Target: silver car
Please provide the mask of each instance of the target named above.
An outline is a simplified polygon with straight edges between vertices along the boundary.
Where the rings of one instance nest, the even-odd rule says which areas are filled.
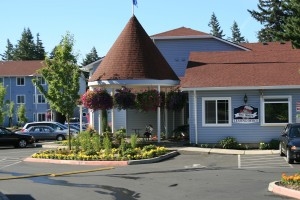
[[[40,140],[56,140],[60,141],[64,140],[68,138],[68,132],[63,130],[54,130],[53,128],[49,126],[40,125],[38,126],[32,126],[27,129],[22,133],[24,133],[28,134],[34,137],[36,142]]]

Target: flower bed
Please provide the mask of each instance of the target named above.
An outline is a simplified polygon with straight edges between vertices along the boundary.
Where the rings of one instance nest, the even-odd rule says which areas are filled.
[[[299,190],[300,192],[300,173],[298,173],[291,175],[286,175],[284,172],[281,177],[281,181],[279,183],[280,186],[286,187],[290,189]]]

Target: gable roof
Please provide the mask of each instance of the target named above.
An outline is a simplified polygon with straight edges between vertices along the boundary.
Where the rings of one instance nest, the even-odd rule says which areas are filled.
[[[147,79],[156,80],[173,80],[179,83],[179,79],[173,70],[167,62],[153,42],[147,34],[135,16],[132,16],[127,24],[111,48],[89,80],[89,82],[111,80],[143,80]]]
[[[292,50],[272,51],[242,51],[220,52],[192,52],[190,55],[188,64],[185,76],[182,78],[181,83],[183,90],[192,90],[196,88],[200,90],[210,90],[224,88],[228,89],[263,88],[289,88],[300,87],[300,50],[296,49],[290,49]]]
[[[175,29],[160,33],[156,34],[151,36],[151,38],[159,37],[163,37],[178,36],[209,36],[211,35],[200,31],[194,30],[190,28],[182,27]]]
[[[0,76],[4,77],[5,76],[30,76],[35,75],[37,70],[43,67],[43,60],[33,60],[29,61],[0,61]]]

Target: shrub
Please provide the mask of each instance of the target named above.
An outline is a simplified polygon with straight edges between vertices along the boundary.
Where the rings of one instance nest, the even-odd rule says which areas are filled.
[[[269,144],[269,148],[272,149],[279,149],[279,145],[280,141],[276,139],[272,139]]]
[[[269,148],[269,144],[267,143],[261,142],[259,145],[259,149],[264,150]]]
[[[233,137],[226,137],[226,138],[220,141],[219,143],[223,149],[236,149],[238,148],[238,144],[237,140]]]
[[[137,147],[138,135],[136,134],[131,134],[130,142],[131,144],[131,148],[133,148],[133,149]]]

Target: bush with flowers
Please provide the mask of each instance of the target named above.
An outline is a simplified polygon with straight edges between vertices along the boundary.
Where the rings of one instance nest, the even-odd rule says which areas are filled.
[[[166,154],[168,151],[165,147],[161,147],[154,145],[138,146],[136,143],[136,137],[132,137],[130,143],[127,143],[123,138],[120,144],[116,145],[109,136],[100,136],[94,132],[88,131],[84,131],[79,134],[77,138],[72,138],[72,148],[71,150],[64,148],[59,148],[51,150],[40,151],[32,155],[32,158],[52,159],[69,160],[82,160],[86,161],[105,160],[115,161],[126,160],[131,160],[146,159],[155,157]]]
[[[167,93],[166,98],[166,105],[167,109],[171,110],[178,111],[182,110],[186,104],[187,100],[187,95],[184,93],[178,90],[176,91],[171,91]]]
[[[282,186],[292,189],[296,190],[300,190],[300,173],[297,173],[292,175],[288,175],[284,173],[283,173],[281,177],[281,181],[278,183]]]

